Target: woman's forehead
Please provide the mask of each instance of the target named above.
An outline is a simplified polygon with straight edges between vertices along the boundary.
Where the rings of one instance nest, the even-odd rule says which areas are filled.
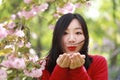
[[[82,27],[78,20],[77,19],[73,19],[70,23],[67,29],[82,29]]]

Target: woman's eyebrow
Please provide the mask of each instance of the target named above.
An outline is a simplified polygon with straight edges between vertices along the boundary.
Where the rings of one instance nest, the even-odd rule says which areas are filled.
[[[78,28],[74,28],[77,29],[83,29],[80,27],[76,27]]]
[[[76,29],[74,30],[83,29],[81,27],[77,27],[73,29]],[[70,28],[66,29],[66,30],[70,30],[68,29]]]

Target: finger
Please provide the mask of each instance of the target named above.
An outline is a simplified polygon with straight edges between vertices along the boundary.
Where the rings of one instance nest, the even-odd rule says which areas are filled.
[[[68,67],[70,62],[69,54],[67,54],[63,56],[65,56],[65,58],[63,60],[62,64],[64,67]]]
[[[66,54],[63,54],[59,56],[57,60],[57,63],[59,66],[64,68],[65,65],[63,63],[66,56]]]
[[[59,58],[58,56],[59,63],[62,63],[63,59],[62,60],[63,55],[59,55]]]
[[[71,69],[73,69],[77,68],[79,61],[79,57],[78,59],[77,53],[74,53],[71,58],[71,67],[70,65]]]
[[[86,56],[82,54],[83,55],[80,55],[84,60]]]
[[[82,57],[82,62],[84,65],[86,56],[82,54],[83,55],[79,55]]]
[[[81,57],[81,62],[83,66],[85,62],[85,55],[80,55]]]
[[[82,64],[86,63],[85,62],[85,59],[83,59]]]
[[[80,53],[77,53],[75,56],[76,62],[76,66],[79,66],[79,68],[82,64],[83,66],[84,58],[81,57]]]
[[[86,56],[84,54],[80,54],[79,52],[76,53],[81,55],[80,56],[85,59]]]
[[[61,58],[61,63],[62,63],[66,55],[66,53],[63,54],[59,56],[61,57],[60,60]]]
[[[70,69],[74,69],[75,65],[73,60],[71,60],[70,65]]]
[[[73,69],[77,68],[83,65],[85,61],[83,57],[85,57],[80,55],[82,54],[78,53],[74,53],[71,58],[70,68]]]
[[[59,56],[56,61],[57,64],[59,65],[61,63],[61,59],[62,55],[59,55]]]
[[[79,66],[81,62],[81,58],[79,53],[78,52],[75,56],[76,61],[76,65],[78,65]]]
[[[63,55],[65,54],[61,54],[61,56],[60,54],[57,60],[57,63],[61,64],[63,61],[65,56]]]

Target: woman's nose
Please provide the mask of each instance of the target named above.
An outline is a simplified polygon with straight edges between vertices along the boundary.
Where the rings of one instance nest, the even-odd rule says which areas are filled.
[[[74,43],[75,41],[75,35],[71,34],[72,35],[69,35],[68,39],[69,43]]]

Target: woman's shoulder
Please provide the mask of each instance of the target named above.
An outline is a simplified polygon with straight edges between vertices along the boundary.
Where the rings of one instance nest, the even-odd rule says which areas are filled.
[[[88,55],[92,58],[93,62],[93,63],[100,64],[106,64],[107,62],[106,58],[104,56],[98,55]]]
[[[108,72],[108,68],[107,61],[105,57],[100,55],[90,55],[92,59],[92,62],[88,70],[88,71],[90,75],[99,76],[103,76],[103,79],[105,75],[106,77],[108,73],[106,72]],[[96,78],[97,78],[97,77],[96,76]],[[107,79],[106,78],[106,80],[107,80]]]

